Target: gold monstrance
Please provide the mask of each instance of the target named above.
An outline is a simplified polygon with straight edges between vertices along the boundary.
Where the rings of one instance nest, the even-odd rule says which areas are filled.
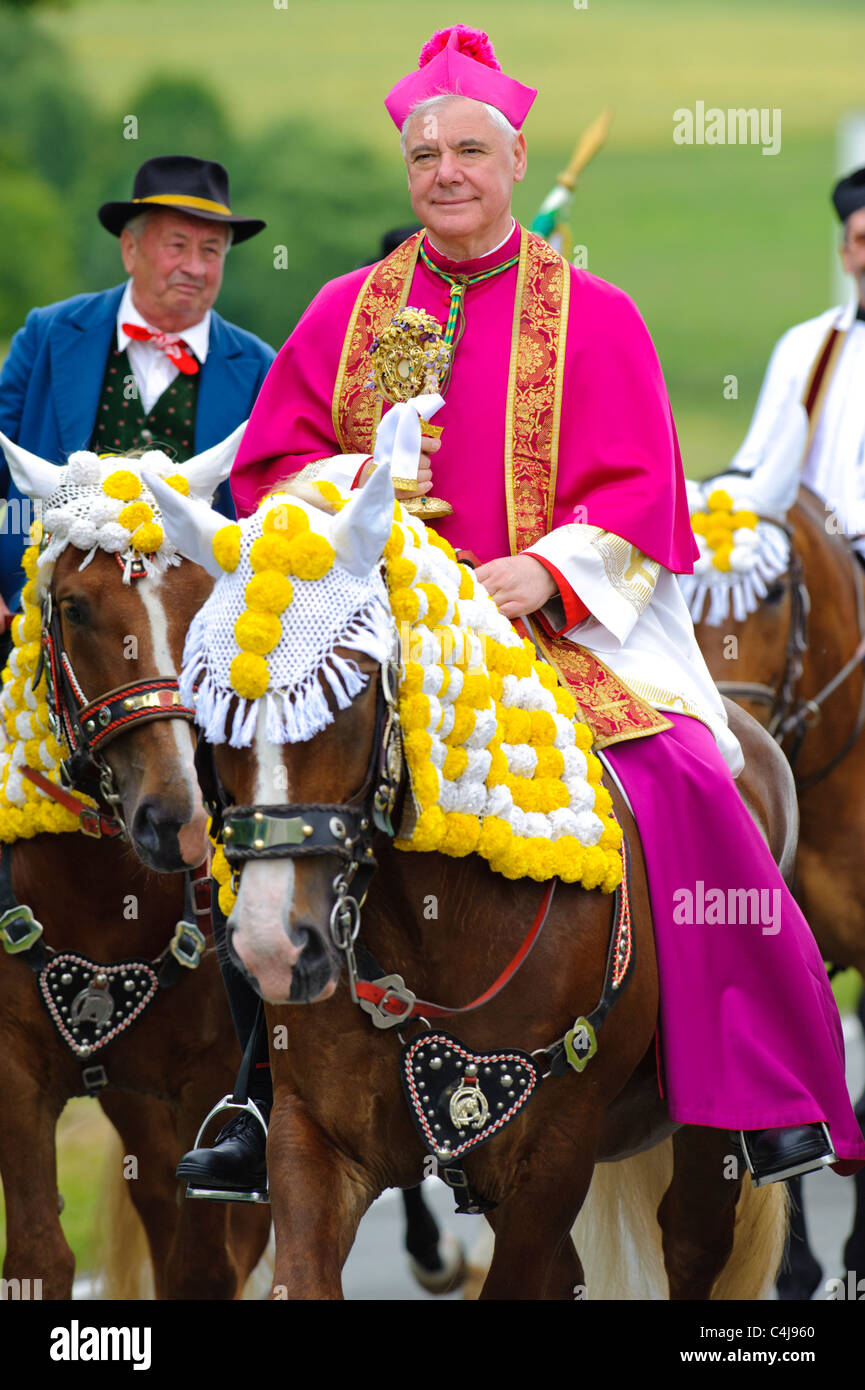
[[[407,306],[396,313],[389,326],[374,340],[370,349],[372,376],[369,384],[385,400],[393,404],[409,401],[420,395],[439,393],[450,367],[451,349],[444,341],[442,325],[428,312]],[[402,503],[410,514],[429,520],[452,514],[453,508],[447,501],[428,495],[407,500]],[[421,433],[429,437],[440,437],[443,428],[421,419]],[[416,486],[418,480],[393,477],[394,488],[410,489]]]

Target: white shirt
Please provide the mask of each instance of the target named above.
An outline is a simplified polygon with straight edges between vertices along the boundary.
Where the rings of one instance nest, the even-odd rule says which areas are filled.
[[[132,296],[132,280],[126,285],[117,315],[117,344],[119,352],[127,349],[128,359],[134,375],[144,413],[149,414],[158,399],[180,373],[178,367],[165,353],[151,342],[131,339],[123,330],[122,323],[129,323],[145,327],[151,331],[161,331],[147,321],[136,308]],[[209,308],[203,318],[180,335],[202,365],[208,354],[211,312]]]
[[[811,487],[837,514],[842,527],[851,537],[865,531],[865,322],[856,319],[858,303],[854,300],[795,326],[782,336],[773,351],[747,437],[730,464],[731,470],[757,470],[770,452],[769,443],[796,402],[801,400],[816,357],[832,325],[847,333],[827,391],[815,432],[801,469],[801,481]]]

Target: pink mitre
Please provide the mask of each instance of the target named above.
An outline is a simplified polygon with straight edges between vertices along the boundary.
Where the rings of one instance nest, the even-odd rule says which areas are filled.
[[[537,94],[536,89],[525,86],[502,72],[489,39],[485,32],[457,25],[435,33],[420,51],[418,68],[401,79],[391,90],[385,100],[387,110],[399,131],[412,110],[424,101],[441,94],[459,95],[488,103],[500,111],[515,129],[520,129]]]

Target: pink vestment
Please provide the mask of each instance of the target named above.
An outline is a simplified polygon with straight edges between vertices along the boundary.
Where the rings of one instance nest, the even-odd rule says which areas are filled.
[[[665,1089],[672,1119],[720,1127],[754,1129],[826,1119],[845,1173],[865,1160],[865,1148],[844,1086],[841,1023],[813,938],[746,813],[714,741],[700,723],[678,716],[671,730],[612,749],[610,755],[635,805],[648,870],[658,948]],[[690,573],[696,555],[675,428],[660,367],[648,332],[634,305],[622,290],[572,267],[554,516],[556,528],[576,519],[623,537],[668,570]],[[441,449],[432,460],[435,493],[452,503],[455,513],[435,526],[456,548],[472,549],[482,562],[510,554],[503,469],[507,388],[517,269],[513,268],[467,289],[465,331],[458,343],[445,403],[434,423],[444,425]],[[267,491],[308,463],[342,452],[331,417],[332,397],[348,321],[367,272],[361,269],[324,286],[273,363],[252,415],[230,478],[239,514],[247,515]],[[700,884],[723,891],[753,888],[782,893],[778,934],[732,925],[682,927],[674,921],[673,887]],[[450,287],[419,261],[406,303],[446,321]],[[495,254],[456,266],[426,245],[431,258],[444,269],[469,275],[511,258],[519,248],[519,227]]]

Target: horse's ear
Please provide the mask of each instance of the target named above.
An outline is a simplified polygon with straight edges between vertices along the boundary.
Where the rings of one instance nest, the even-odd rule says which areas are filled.
[[[155,475],[142,471],[142,477],[152,492],[159,506],[166,534],[180,553],[203,568],[215,578],[219,577],[222,571],[213,554],[212,541],[216,532],[230,523],[200,498],[184,496]]]
[[[47,498],[55,492],[61,483],[64,469],[62,465],[56,465],[45,460],[14,443],[0,432],[0,445],[5,453],[13,480],[20,493],[31,498]]]
[[[793,505],[797,496],[808,429],[808,418],[804,409],[797,401],[782,417],[780,426],[767,447],[763,459],[751,476],[750,483],[754,505],[765,515],[782,519]]]
[[[337,559],[344,568],[359,576],[367,576],[380,560],[386,543],[390,535],[393,521],[394,497],[391,471],[388,466],[379,466],[365,485],[357,490],[349,503],[335,517],[332,540]]]
[[[227,437],[216,445],[195,456],[182,466],[182,472],[189,482],[191,496],[202,499],[209,502],[218,487],[228,476],[239,448],[248,421],[244,421]]]

